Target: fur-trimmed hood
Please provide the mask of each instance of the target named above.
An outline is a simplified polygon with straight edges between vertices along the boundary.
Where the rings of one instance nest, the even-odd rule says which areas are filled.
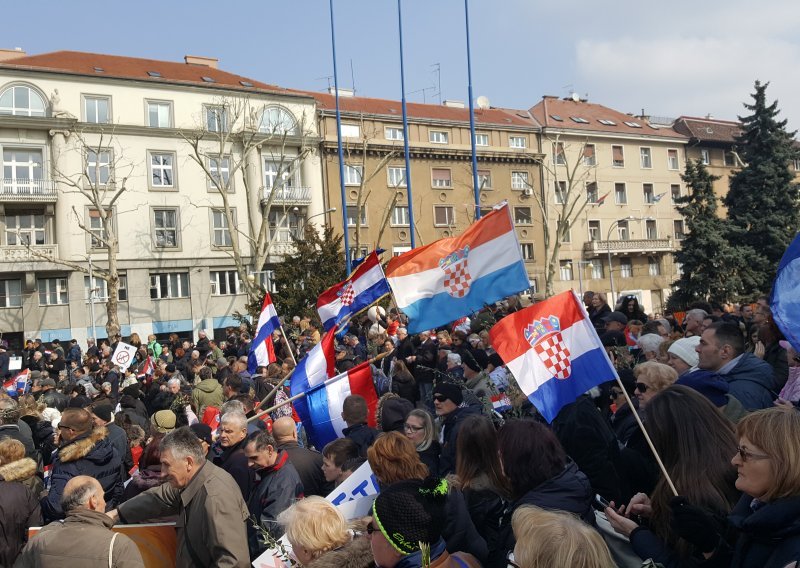
[[[103,440],[107,440],[108,434],[106,427],[95,427],[91,432],[80,437],[62,446],[58,451],[58,457],[62,463],[67,463],[76,461],[87,457]],[[112,451],[112,447],[108,442],[106,444],[108,451]]]
[[[28,479],[36,474],[37,466],[36,462],[32,459],[28,457],[0,466],[0,478],[8,482],[23,481]]]
[[[374,564],[373,557],[370,546],[370,542],[366,536],[355,536],[355,538],[341,548],[327,552],[320,557],[305,565],[305,568],[371,568]]]

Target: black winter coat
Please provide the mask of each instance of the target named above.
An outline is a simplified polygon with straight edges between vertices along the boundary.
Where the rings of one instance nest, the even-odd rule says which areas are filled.
[[[370,427],[365,423],[359,424],[343,429],[343,433],[344,437],[351,439],[358,447],[360,457],[366,458],[368,449],[378,437],[379,433],[376,429]]]
[[[0,521],[0,566],[11,566],[27,540],[27,528],[41,524],[41,513],[38,496],[33,494],[24,481],[36,474],[36,463],[27,457],[5,465],[0,468]]]
[[[735,568],[757,567],[762,568],[782,568],[794,561],[800,561],[800,497],[783,498],[763,505],[755,511],[751,510],[752,497],[744,494],[729,516],[729,522],[740,531],[732,561],[729,565]]]
[[[447,499],[445,507],[446,520],[442,532],[442,537],[446,543],[448,552],[452,553],[459,552],[466,552],[476,557],[480,562],[484,562],[488,556],[488,547],[482,534],[478,532],[470,516],[466,501],[463,492],[451,486]]]
[[[295,441],[278,444],[278,451],[286,451],[289,457],[289,460],[299,474],[304,490],[304,495],[307,496],[315,495],[325,497],[332,491],[333,487],[327,483],[321,469],[323,460],[321,452],[302,447]]]
[[[47,407],[56,409],[62,412],[66,409],[69,403],[69,397],[54,389],[49,389],[41,395],[39,400],[44,403]]]
[[[51,423],[46,420],[41,420],[33,416],[24,416],[20,418],[30,427],[34,445],[42,460],[42,465],[46,466],[51,464],[52,458],[52,454],[57,448],[54,439],[55,433]]]
[[[212,462],[217,466],[221,468],[231,475],[239,487],[242,493],[243,499],[247,499],[255,483],[255,477],[254,473],[248,466],[247,458],[243,452],[249,438],[245,438],[239,443],[227,448],[222,448],[217,441],[210,451],[210,455],[214,455]]]
[[[442,441],[441,452],[439,462],[439,476],[442,477],[455,472],[456,454],[456,442],[458,433],[464,420],[469,416],[481,414],[482,406],[477,405],[458,408],[444,418],[442,425]]]

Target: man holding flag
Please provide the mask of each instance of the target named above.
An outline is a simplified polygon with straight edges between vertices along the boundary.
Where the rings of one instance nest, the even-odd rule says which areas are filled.
[[[259,366],[266,366],[276,361],[275,348],[273,341],[273,331],[280,329],[280,322],[270,295],[267,291],[264,297],[261,314],[260,314],[256,330],[255,336],[250,345],[250,349],[248,355],[248,365],[247,369],[250,374],[254,374]]]

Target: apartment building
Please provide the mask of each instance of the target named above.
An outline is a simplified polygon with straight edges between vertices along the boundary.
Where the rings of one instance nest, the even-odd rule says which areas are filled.
[[[123,333],[191,336],[199,329],[216,330],[235,323],[230,314],[243,309],[246,299],[232,256],[232,232],[240,235],[241,254],[249,263],[254,251],[246,235],[267,216],[272,247],[264,265],[250,268],[254,278],[268,284],[270,265],[291,250],[290,234],[302,228],[304,219],[324,211],[320,160],[303,149],[318,145],[314,98],[223,71],[213,58],[187,56],[182,63],[66,51],[27,56],[23,51],[0,51],[0,138],[4,170],[0,198],[0,328],[13,345],[32,337],[84,340],[95,333],[104,338],[106,285],[73,268],[108,267],[100,210],[92,208],[84,194],[91,185],[108,191],[105,203],[119,238],[118,264],[121,274],[119,317]],[[126,189],[112,202],[112,198],[124,183]],[[234,222],[225,213],[226,202]]]
[[[687,191],[680,178],[685,166],[687,137],[670,127],[658,125],[575,96],[564,99],[547,96],[530,109],[531,116],[541,125],[541,148],[546,156],[541,169],[541,182],[548,204],[548,225],[555,227],[559,215],[572,221],[561,242],[554,287],[556,292],[568,289],[614,292],[614,300],[621,294],[636,295],[647,312],[661,312],[679,271],[672,256],[684,234],[684,221],[675,210],[674,199]],[[563,204],[578,198],[578,208],[584,202],[583,195],[589,203],[578,215],[569,216]]]
[[[352,258],[359,257],[376,247],[384,248],[394,256],[411,249],[410,219],[403,146],[402,108],[399,101],[359,97],[340,91],[346,203],[346,221]],[[476,219],[468,108],[462,103],[446,100],[442,105],[409,103],[407,107],[411,189],[417,246],[462,233]],[[517,236],[534,285],[541,240],[541,225],[537,223],[537,208],[532,196],[539,183],[541,154],[538,139],[539,128],[526,111],[490,108],[475,109],[476,137],[480,206],[485,211],[505,200],[509,202],[516,217]],[[315,94],[319,116],[326,204],[338,210],[329,217],[333,226],[340,234],[345,223],[341,210],[340,180],[334,95]]]

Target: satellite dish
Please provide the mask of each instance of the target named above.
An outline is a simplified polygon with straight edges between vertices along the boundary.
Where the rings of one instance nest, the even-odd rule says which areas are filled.
[[[571,97],[574,102],[579,102],[580,100],[580,99],[579,95],[575,92],[573,92],[571,96]]]
[[[476,101],[479,108],[484,110],[490,108],[490,102],[487,96],[479,96]]]

